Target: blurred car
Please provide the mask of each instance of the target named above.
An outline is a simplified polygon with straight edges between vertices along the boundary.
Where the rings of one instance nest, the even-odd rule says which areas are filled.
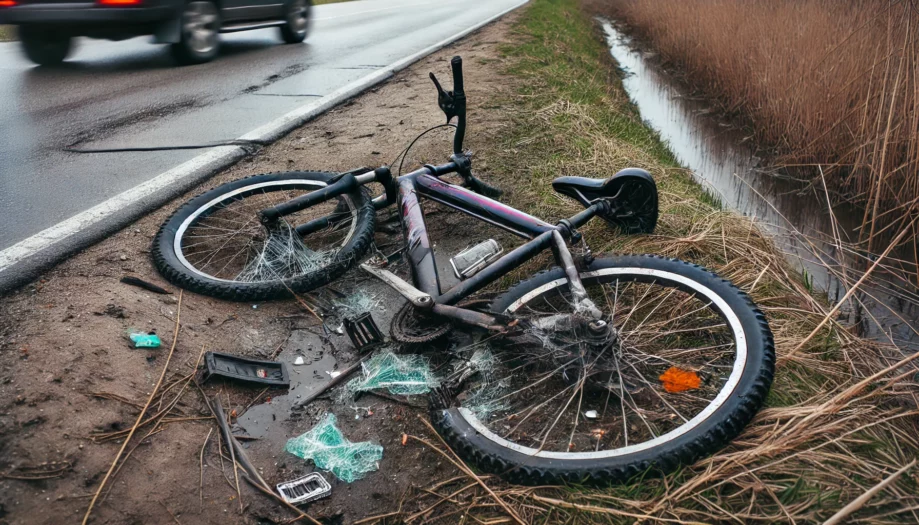
[[[72,49],[74,38],[80,36],[113,40],[122,40],[142,35],[153,35],[154,42],[170,44],[172,53],[181,64],[195,64],[209,61],[217,55],[220,43],[219,34],[272,27],[277,27],[284,42],[299,43],[305,39],[309,29],[312,0],[70,0],[0,0],[0,24],[16,25],[23,50],[30,60],[41,65],[54,65],[64,61]]]

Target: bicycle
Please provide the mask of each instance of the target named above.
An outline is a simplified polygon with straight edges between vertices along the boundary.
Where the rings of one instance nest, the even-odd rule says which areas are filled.
[[[405,257],[413,275],[411,284],[390,271],[381,260],[360,265],[407,299],[414,317],[439,326],[422,328],[422,336],[435,336],[442,322],[459,324],[488,335],[471,350],[463,350],[454,370],[434,397],[432,419],[439,432],[464,459],[519,483],[537,484],[559,482],[620,483],[649,472],[668,472],[712,453],[737,436],[762,405],[772,383],[775,357],[772,335],[764,316],[741,290],[701,266],[653,255],[595,257],[587,250],[575,258],[567,244],[585,242],[578,229],[596,216],[628,233],[648,233],[654,230],[658,213],[657,189],[650,174],[630,167],[604,180],[565,176],[552,182],[554,190],[583,204],[582,212],[553,225],[493,199],[500,191],[472,175],[472,160],[463,148],[467,122],[461,58],[452,59],[454,91],[446,92],[431,72],[448,125],[456,119],[451,161],[394,176],[387,166],[336,173],[298,171],[260,175],[224,184],[190,200],[165,222],[153,243],[155,265],[169,281],[192,291],[232,300],[263,300],[308,290],[330,283],[361,262],[371,246],[376,210],[398,203],[401,216]],[[429,199],[524,238],[525,243],[506,253],[491,239],[451,259],[459,284],[442,292],[419,198]],[[548,249],[559,266],[523,280],[481,307],[481,302],[461,302]],[[385,192],[371,199],[366,184],[381,183]],[[463,186],[440,180],[446,174],[458,174]]]

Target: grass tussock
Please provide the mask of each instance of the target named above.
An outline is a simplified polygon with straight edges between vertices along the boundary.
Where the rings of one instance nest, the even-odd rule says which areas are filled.
[[[628,31],[653,48],[665,65],[672,66],[691,87],[719,103],[723,111],[746,123],[756,143],[773,151],[783,165],[823,166],[831,191],[867,207],[862,240],[871,239],[885,224],[893,229],[910,221],[919,199],[919,15],[914,1],[860,0],[841,2],[830,0],[760,0],[741,2],[730,0],[586,0],[591,9],[625,23]],[[817,169],[804,169],[805,173],[818,177]]]
[[[829,518],[913,461],[919,448],[919,415],[914,366],[893,349],[857,338],[827,315],[828,307],[811,296],[800,278],[790,271],[781,254],[750,220],[725,211],[695,185],[641,120],[623,92],[595,26],[573,0],[534,0],[516,25],[515,43],[505,49],[508,72],[517,77],[518,92],[500,105],[514,116],[510,130],[477,156],[486,159],[497,186],[514,189],[505,200],[546,218],[571,216],[580,206],[552,193],[549,183],[555,177],[565,175],[605,176],[630,165],[651,170],[661,191],[661,218],[654,236],[623,237],[612,232],[600,221],[594,221],[583,231],[594,252],[657,253],[705,264],[750,294],[766,313],[774,333],[779,359],[776,380],[765,407],[737,440],[717,454],[663,478],[648,476],[627,485],[596,489],[573,486],[525,488],[504,485],[492,477],[485,480],[493,492],[458,470],[458,476],[406,496],[398,512],[366,519],[361,523],[514,523],[515,516],[528,523],[814,523]],[[918,471],[906,469],[849,514],[852,523],[919,522]],[[419,438],[447,454],[431,435]]]

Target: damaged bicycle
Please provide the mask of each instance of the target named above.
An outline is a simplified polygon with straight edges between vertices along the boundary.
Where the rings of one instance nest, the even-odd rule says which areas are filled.
[[[593,256],[579,230],[596,217],[627,234],[652,233],[658,218],[658,195],[654,179],[644,170],[629,167],[605,179],[562,177],[552,181],[553,190],[584,205],[580,213],[552,224],[499,202],[500,191],[473,175],[471,155],[464,150],[467,105],[460,57],[452,59],[453,91],[445,91],[432,73],[439,104],[454,132],[452,154],[446,163],[394,175],[388,166],[340,173],[297,171],[257,175],[224,184],[191,199],[165,222],[154,241],[153,256],[157,268],[172,283],[195,292],[229,300],[250,301],[285,297],[329,284],[357,266],[385,282],[408,301],[407,316],[417,321],[417,340],[428,340],[448,325],[463,326],[482,336],[433,398],[432,421],[449,445],[467,461],[516,483],[537,484],[564,482],[603,484],[625,482],[637,476],[670,472],[717,451],[738,435],[764,403],[773,379],[775,355],[772,335],[766,319],[745,293],[723,278],[695,264],[653,255]],[[443,291],[425,224],[423,199],[434,201],[522,238],[523,244],[506,252],[492,239],[470,248],[450,259],[459,283]],[[386,257],[365,258],[372,250],[376,211],[397,204],[403,232],[403,256],[411,272],[411,282],[396,275]],[[469,299],[546,251],[558,266],[535,274],[486,302]],[[372,198],[367,185],[381,184],[384,193]],[[446,174],[460,177],[463,184],[452,184],[442,179]],[[356,330],[377,331],[372,322]],[[404,329],[397,339],[413,339]]]

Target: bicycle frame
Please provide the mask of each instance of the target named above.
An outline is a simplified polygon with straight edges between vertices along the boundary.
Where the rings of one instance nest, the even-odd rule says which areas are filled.
[[[599,319],[600,313],[588,298],[567,245],[568,240],[581,237],[575,230],[598,214],[608,211],[609,204],[601,199],[576,215],[553,225],[495,200],[439,179],[443,175],[460,172],[459,164],[455,161],[440,166],[428,166],[394,179],[386,166],[372,171],[347,173],[325,188],[261,212],[262,218],[277,218],[356,189],[360,186],[375,182],[382,184],[387,191],[372,202],[377,209],[397,203],[401,213],[407,260],[412,272],[414,287],[387,270],[364,264],[362,268],[383,280],[418,307],[467,323],[494,329],[499,327],[499,320],[494,316],[453,306],[517,268],[546,249],[552,249],[556,261],[566,272],[575,306]],[[436,267],[435,256],[428,237],[420,197],[430,199],[528,240],[469,278],[442,293]],[[297,231],[304,234],[329,226],[330,222],[326,217],[297,227]]]
[[[270,228],[282,217],[351,192],[359,191],[361,186],[374,182],[382,184],[386,193],[372,200],[376,210],[397,203],[401,213],[407,260],[411,268],[414,286],[385,269],[375,267],[365,263],[361,267],[390,285],[417,307],[466,323],[493,329],[502,329],[497,316],[456,307],[456,304],[522,265],[546,249],[551,249],[557,262],[565,271],[575,309],[589,315],[598,323],[602,323],[600,312],[588,297],[567,244],[570,239],[581,239],[576,229],[598,214],[607,214],[612,210],[606,198],[588,202],[582,199],[586,209],[574,216],[553,225],[485,196],[487,186],[471,174],[471,160],[462,148],[466,118],[466,101],[463,87],[461,58],[455,56],[451,62],[454,79],[454,91],[445,92],[434,75],[430,75],[438,91],[438,103],[449,121],[457,116],[453,155],[449,163],[437,166],[429,165],[394,179],[387,166],[372,170],[365,168],[342,174],[325,187],[276,206],[259,211],[260,221]],[[419,197],[430,199],[528,240],[472,276],[443,293],[436,269],[435,256],[430,244]],[[302,236],[334,226],[337,219],[324,217],[297,226],[296,231]],[[442,181],[438,178],[449,173],[459,173],[467,185],[480,193]]]

